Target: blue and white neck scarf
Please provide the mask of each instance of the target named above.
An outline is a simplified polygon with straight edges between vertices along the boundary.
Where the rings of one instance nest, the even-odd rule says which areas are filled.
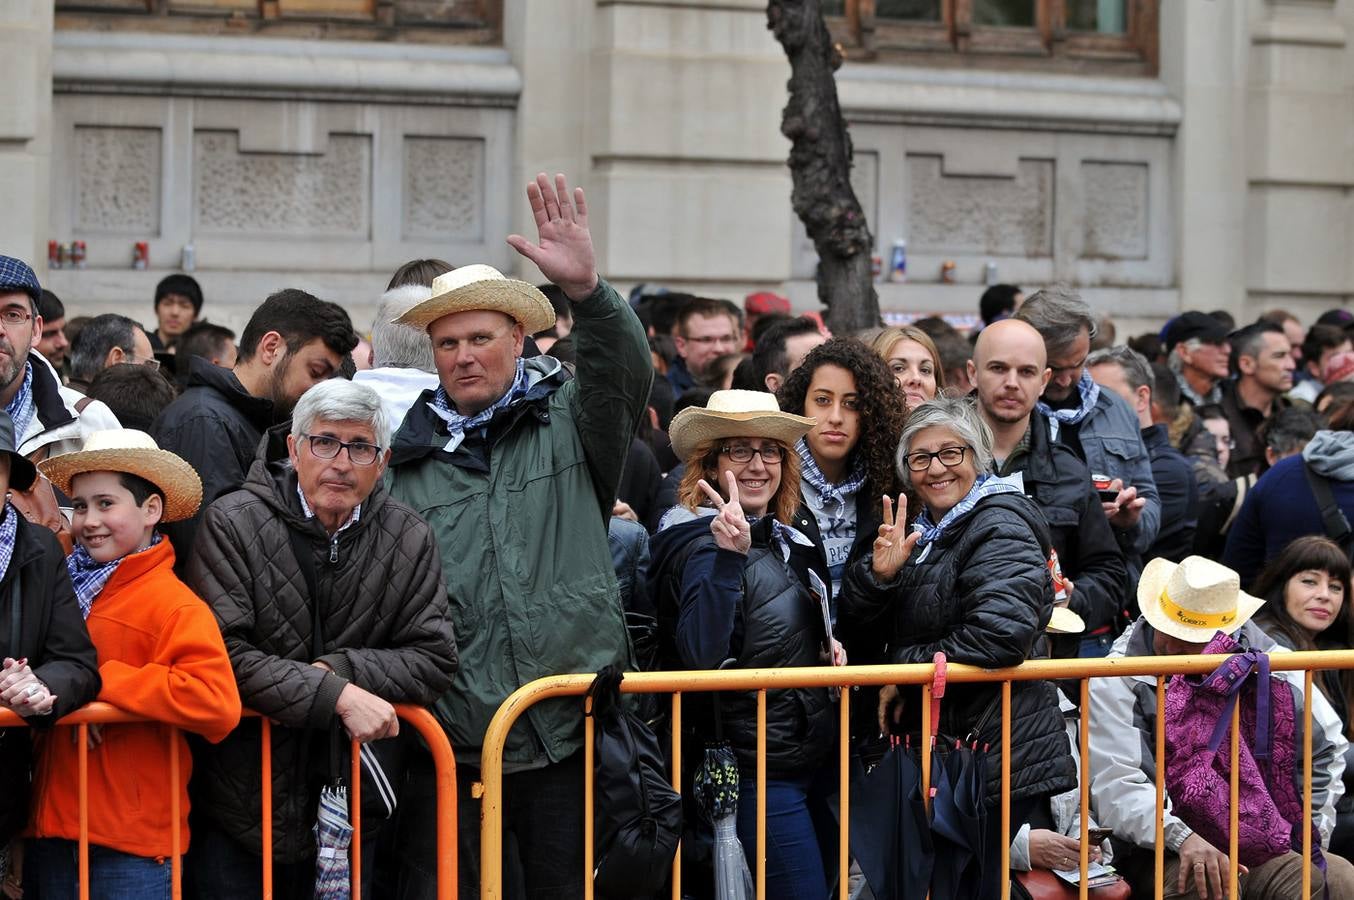
[[[1080,423],[1096,405],[1100,392],[1100,387],[1091,377],[1088,371],[1083,368],[1083,373],[1076,387],[1082,400],[1077,408],[1054,409],[1041,399],[1036,404],[1036,410],[1049,421],[1051,439],[1057,441],[1060,425],[1075,425]]]
[[[530,388],[530,384],[523,359],[518,357],[514,383],[505,394],[489,407],[471,416],[463,416],[453,409],[444,388],[439,386],[433,398],[429,408],[447,423],[450,439],[444,449],[449,453],[454,452],[463,441],[466,433],[475,431],[487,425],[497,411],[508,407],[526,395]]]
[[[127,556],[120,557],[105,563],[100,563],[93,559],[83,545],[77,542],[74,550],[66,560],[67,567],[83,617],[87,620],[94,602],[121,563]],[[139,552],[143,552],[157,545],[163,539],[158,532],[153,534],[150,544]]]
[[[0,580],[4,577],[12,560],[16,543],[18,518],[20,514],[12,505],[6,503],[3,508],[3,518],[0,518]]]
[[[842,483],[834,485],[829,482],[822,472],[812,454],[805,438],[800,438],[794,446],[801,459],[801,477],[811,485],[822,500],[825,510],[829,509],[829,504],[837,508],[835,519],[840,516],[846,505],[848,496],[858,493],[864,483],[866,476],[865,468],[862,461],[858,460],[854,469]]]
[[[991,475],[984,475],[979,477],[964,498],[945,514],[938,523],[932,523],[929,510],[923,508],[913,525],[913,530],[921,532],[917,546],[924,549],[915,562],[921,562],[929,551],[929,546],[940,539],[953,522],[969,512],[983,499],[992,495],[1008,493],[1024,493],[1013,481]]]
[[[13,422],[16,448],[23,443],[26,433],[32,422],[36,412],[32,391],[33,372],[32,363],[26,361],[24,378],[20,389],[7,406],[6,410]]]

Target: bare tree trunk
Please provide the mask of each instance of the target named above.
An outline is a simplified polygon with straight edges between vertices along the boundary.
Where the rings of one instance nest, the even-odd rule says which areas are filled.
[[[820,256],[817,277],[819,298],[828,308],[828,322],[833,331],[843,334],[880,325],[879,306],[871,271],[873,241],[863,211],[850,182],[852,144],[838,101],[834,74],[841,61],[822,16],[820,0],[768,0],[768,26],[783,47],[790,62],[789,99],[782,116],[782,133],[793,142],[788,162],[793,178],[792,204]]]

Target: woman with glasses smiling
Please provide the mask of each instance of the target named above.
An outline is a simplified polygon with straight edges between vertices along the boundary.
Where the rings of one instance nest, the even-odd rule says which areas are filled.
[[[1029,658],[1051,615],[1053,597],[1047,565],[1051,540],[1039,511],[1017,486],[992,476],[991,433],[970,402],[958,399],[933,399],[911,411],[897,451],[898,473],[922,505],[910,535],[906,530],[907,498],[883,498],[883,519],[870,553],[849,567],[839,609],[841,627],[851,633],[886,632],[891,663],[930,663],[936,652],[945,652],[948,661],[992,669],[1014,666]],[[995,805],[1001,789],[1001,688],[994,684],[957,684],[948,690],[938,730],[946,736],[991,745],[986,764],[989,848],[1008,842],[1040,800],[1076,787],[1076,777],[1053,684],[1046,682],[1018,682],[1012,685],[1011,834],[1001,835]],[[921,712],[920,697],[914,688],[881,693],[880,729],[912,730]],[[996,896],[998,866],[988,865],[982,897]]]
[[[650,587],[658,608],[661,654],[669,669],[774,668],[821,665],[830,658],[845,660],[827,631],[827,572],[820,547],[792,526],[799,503],[800,459],[793,446],[814,424],[814,419],[780,411],[772,394],[728,389],[713,393],[706,408],[686,408],[673,419],[670,430],[673,447],[686,464],[676,506],[664,516],[653,542]],[[774,690],[766,696],[766,853],[767,897],[827,900],[834,875],[835,823],[827,801],[836,775],[825,767],[833,747],[834,713],[827,689]],[[757,692],[725,692],[715,705],[703,694],[686,701],[683,759],[699,764],[702,747],[712,738],[729,740],[740,764],[737,831],[751,866],[756,858],[756,809]]]

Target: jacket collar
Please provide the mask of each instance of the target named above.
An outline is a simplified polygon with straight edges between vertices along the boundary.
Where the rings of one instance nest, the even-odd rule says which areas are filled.
[[[189,364],[188,388],[203,387],[211,389],[222,395],[229,404],[261,431],[268,429],[273,424],[274,406],[271,400],[254,396],[247,391],[232,370],[217,366],[200,357],[192,357]]]
[[[36,416],[40,429],[44,432],[66,425],[76,420],[76,415],[67,406],[60,393],[60,383],[49,363],[35,351],[29,351],[29,363],[33,372],[32,393]]]
[[[1141,429],[1141,437],[1146,448],[1153,449],[1171,446],[1167,427],[1163,424],[1155,424],[1146,428]]]

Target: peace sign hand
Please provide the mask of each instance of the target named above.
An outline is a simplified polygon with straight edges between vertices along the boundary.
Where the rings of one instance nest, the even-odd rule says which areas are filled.
[[[906,562],[920,537],[920,532],[906,533],[906,518],[907,502],[904,494],[898,496],[896,521],[892,499],[887,495],[883,497],[883,520],[873,545],[872,571],[879,581],[891,581]]]
[[[726,483],[728,490],[728,498],[727,502],[706,480],[702,479],[697,483],[719,511],[711,523],[711,531],[718,547],[745,555],[749,552],[751,543],[750,525],[745,516],[740,503],[737,482],[732,471],[725,471]]]

